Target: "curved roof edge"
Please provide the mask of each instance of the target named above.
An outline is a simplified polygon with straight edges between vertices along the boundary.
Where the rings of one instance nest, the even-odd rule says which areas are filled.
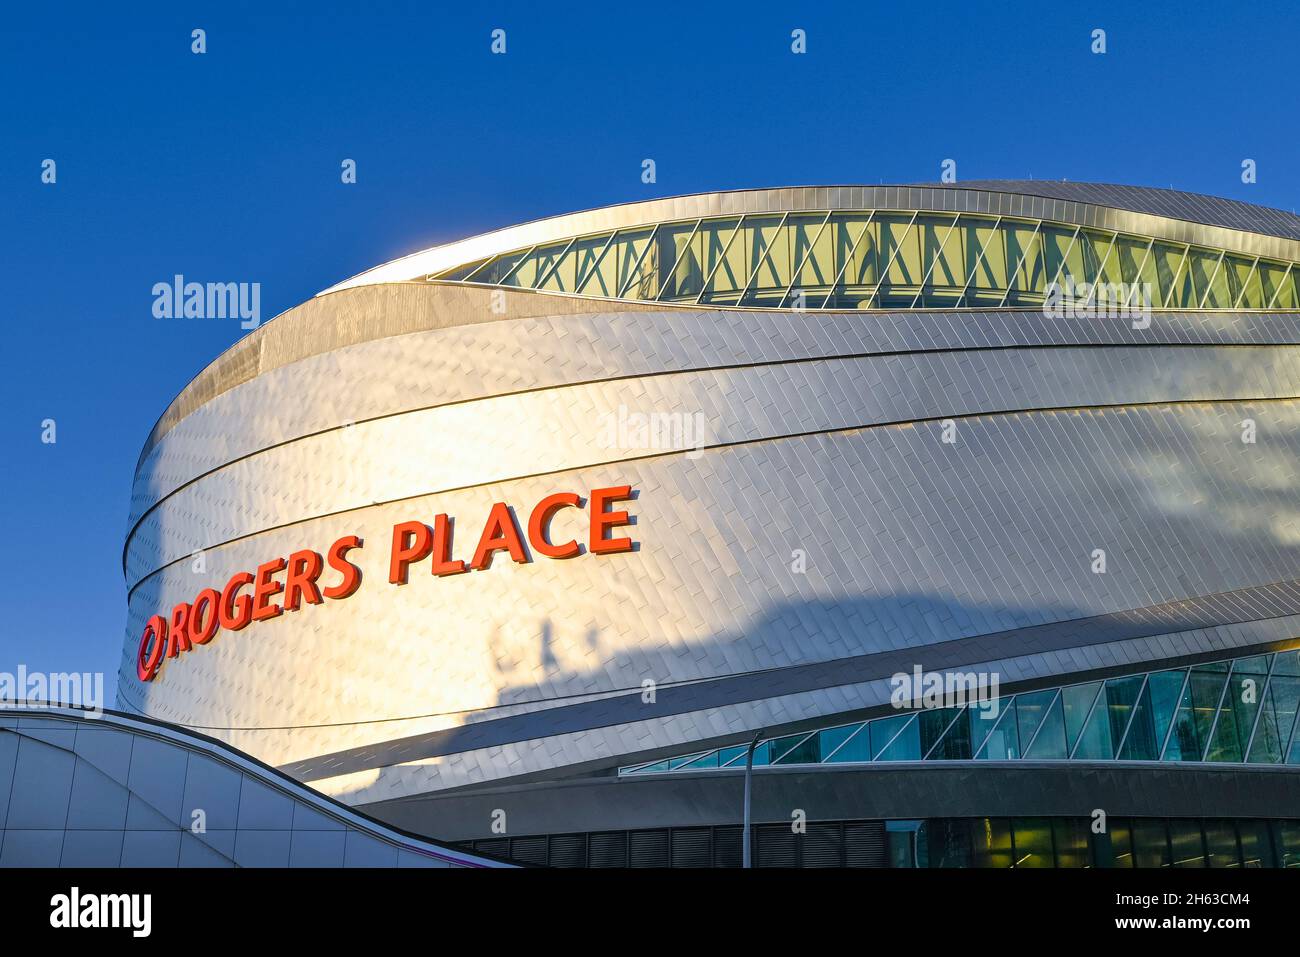
[[[402,851],[453,866],[478,868],[489,867],[516,867],[520,865],[475,852],[466,852],[392,826],[354,809],[308,786],[246,753],[217,740],[166,722],[107,709],[96,711],[59,705],[9,706],[0,707],[0,729],[21,735],[25,729],[48,729],[51,721],[68,723],[78,727],[108,727],[130,734],[148,736],[188,752],[201,754],[244,774],[352,830],[359,832]]]
[[[431,247],[379,265],[323,290],[320,295],[360,285],[408,281],[536,244],[617,229],[685,219],[751,213],[868,209],[873,208],[1004,214],[1111,228],[1253,254],[1266,253],[1300,261],[1300,215],[1212,196],[1148,187],[1042,180],[975,180],[950,184],[844,185],[765,188],[707,192],[630,202],[543,218]]]

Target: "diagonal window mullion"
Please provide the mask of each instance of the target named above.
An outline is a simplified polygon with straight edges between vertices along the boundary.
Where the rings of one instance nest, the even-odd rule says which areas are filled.
[[[793,290],[800,274],[816,248],[817,243],[820,239],[830,220],[832,213],[828,211],[805,254],[792,271],[791,281],[775,308],[782,308],[790,294]]]
[[[1098,683],[1097,693],[1083,721],[1079,726],[1079,733],[1070,750],[1069,759],[1073,759],[1085,736],[1098,704],[1105,693],[1107,681],[1103,680]]]
[[[967,291],[977,275],[979,267],[983,263],[987,249],[993,238],[998,235],[1003,216],[999,215],[996,220],[987,241],[982,244],[974,265],[956,302],[958,306],[965,306]]]
[[[574,292],[579,295],[587,283],[596,273],[608,252],[612,248],[616,238],[626,230],[616,229],[611,234],[601,251],[592,264],[586,271],[578,276],[574,286]]]
[[[493,285],[505,286],[509,280],[516,272],[539,248],[539,244],[535,244],[515,263],[514,263],[504,276]]]
[[[1001,723],[1007,711],[1014,706],[1018,695],[1013,694],[1008,701],[1006,705],[1001,711],[996,720],[991,720],[991,725],[986,733],[980,740],[978,746],[973,745],[971,753],[973,759],[977,758],[980,752],[989,741],[992,734]]]
[[[888,740],[878,753],[872,755],[871,762],[875,762],[879,755],[884,754],[900,736],[903,732],[907,730],[912,724],[916,722],[918,713],[914,712],[901,724],[899,728]]]
[[[1234,662],[1229,668],[1229,672],[1225,677],[1225,682],[1216,706],[1210,729],[1206,736],[1206,741],[1200,759],[1203,763],[1208,760],[1208,755],[1214,739],[1222,712],[1222,708],[1233,679]]]
[[[757,278],[764,262],[766,262],[771,253],[772,246],[778,241],[789,217],[789,212],[785,212],[776,227],[775,234],[776,238],[770,243],[765,248],[737,301],[737,305],[743,305],[745,298],[749,293],[751,287]],[[756,233],[757,237],[762,233]]]
[[[1099,265],[1090,289],[1088,298],[1083,305],[1083,309],[1088,309],[1095,299],[1097,288],[1108,264],[1116,249],[1119,231],[1115,230],[1112,234],[1106,256]]]
[[[937,249],[934,258],[926,269],[918,286],[918,292],[914,298],[910,308],[915,310],[922,299],[925,288],[929,282],[934,270],[938,264],[957,225],[961,218],[961,213],[955,213],[954,218]]]
[[[1251,279],[1257,276],[1259,264],[1261,257],[1257,255],[1255,258],[1243,284],[1241,291],[1232,306],[1233,310],[1239,309],[1242,301],[1245,297],[1250,285]],[[1262,289],[1262,279],[1261,281],[1261,291]]]
[[[1258,705],[1249,736],[1243,751],[1242,764],[1248,763],[1251,748],[1255,739],[1259,724],[1264,712],[1273,673],[1280,655],[1274,654],[1271,659],[1263,688],[1258,697]]]
[[[1178,268],[1174,271],[1170,290],[1165,298],[1164,305],[1168,308],[1177,292],[1180,278],[1182,278],[1184,268],[1190,269],[1190,251],[1192,247],[1190,243],[1186,243],[1184,250],[1183,257],[1179,264]]]
[[[578,241],[578,237],[574,237],[566,245],[563,250],[552,265],[547,270],[535,283],[531,288],[535,290],[540,290],[543,286],[559,268],[571,250]]]
[[[1293,263],[1288,263],[1287,268],[1274,293],[1270,299],[1268,305],[1264,308],[1271,309],[1284,288],[1287,280],[1290,276],[1295,264]]]
[[[1053,697],[1043,711],[1043,715],[1030,740],[1020,751],[1021,758],[1026,757],[1043,728],[1047,724],[1050,717],[1051,710],[1061,698],[1063,688],[1057,688]],[[1064,714],[1062,711],[1062,717],[1064,720]]]
[[[937,736],[934,742],[922,757],[922,760],[928,760],[942,741],[967,711],[968,705],[962,705],[958,707],[958,712],[945,728],[941,734]]]
[[[1006,307],[1015,279],[1032,249],[1036,239],[1038,243],[1040,260],[1045,256],[1041,233],[1043,221],[1037,220],[1034,231],[1016,263],[1014,268],[1008,273],[1006,286],[1002,300],[998,303],[998,308]]]
[[[1164,737],[1157,761],[1163,761],[1170,741],[1177,725],[1184,695],[1186,695],[1189,687],[1192,670],[1189,666],[1184,672],[1183,682],[1176,700],[1169,726]],[[1193,723],[1195,722],[1194,709],[1190,707],[1192,703],[1189,698],[1189,716]]]
[[[1053,277],[1052,281],[1047,283],[1044,288],[1045,298],[1052,288],[1058,284],[1061,273],[1065,268],[1068,262],[1069,256],[1072,252],[1076,244],[1083,226],[1076,226],[1069,245],[1062,257],[1062,261]]]
[[[1122,735],[1114,750],[1115,759],[1119,760],[1138,711],[1142,703],[1142,695],[1148,689],[1150,676],[1150,672],[1143,674],[1143,680],[1136,696]]]
[[[825,309],[839,284],[849,264],[857,250],[862,240],[869,230],[874,220],[877,210],[873,209],[869,214],[862,230],[854,241],[838,270],[827,294],[820,308]]]
[[[897,244],[884,269],[877,274],[877,280],[869,301],[871,305],[867,308],[874,308],[878,306],[880,288],[884,284],[889,272],[902,249],[915,224],[920,211],[914,211],[903,233],[903,241]]]
[[[747,216],[743,214],[737,221],[736,225],[719,255],[718,259],[702,283],[701,290],[695,301],[697,305],[702,302],[704,296],[709,290],[709,286],[719,268],[723,265],[732,244],[739,235]]]
[[[681,253],[675,254],[673,262],[666,270],[662,283],[652,301],[662,301],[662,297],[677,268],[678,264],[682,257],[682,253],[687,253],[694,238],[697,234],[704,219],[700,218],[696,220],[691,232],[688,236],[685,243],[681,246]]]
[[[627,278],[616,294],[616,298],[625,298],[627,292],[635,281],[641,266],[644,260],[654,246],[654,243],[662,224],[656,224],[652,230],[644,248],[638,256],[629,271]]]
[[[769,765],[774,765],[782,758],[788,755],[819,732],[815,729],[800,738],[788,748],[779,754],[769,758]]]
[[[1153,250],[1155,241],[1153,236],[1149,242],[1138,268],[1132,288],[1125,302],[1125,308],[1131,306],[1134,297],[1137,293],[1141,285],[1141,280],[1148,261]]]
[[[844,748],[849,742],[853,740],[860,734],[865,732],[871,722],[869,721],[864,721],[857,726],[844,740],[827,754],[819,763],[828,763],[834,755]],[[869,736],[868,738],[868,748],[869,746]]]
[[[1221,250],[1214,270],[1211,275],[1207,283],[1205,292],[1198,301],[1197,309],[1205,309],[1205,303],[1213,289],[1214,284],[1222,268],[1226,255],[1226,251]]]

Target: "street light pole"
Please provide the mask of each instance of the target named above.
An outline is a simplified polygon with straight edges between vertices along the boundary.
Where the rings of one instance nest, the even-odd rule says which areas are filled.
[[[761,728],[755,735],[747,750],[744,783],[742,844],[742,867],[748,869],[752,867],[751,858],[751,803],[753,756],[762,734]]]

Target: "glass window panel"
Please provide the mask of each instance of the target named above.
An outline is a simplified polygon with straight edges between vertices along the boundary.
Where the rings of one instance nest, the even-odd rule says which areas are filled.
[[[660,258],[660,275],[667,278],[657,298],[662,301],[697,298],[704,278],[703,247],[700,235],[704,225],[684,224],[669,230],[661,229],[656,241],[656,250]]]
[[[1183,305],[1183,290],[1180,284],[1185,281],[1186,273],[1184,264],[1185,256],[1185,247],[1168,243],[1156,242],[1151,253],[1157,279],[1157,286],[1154,303],[1175,306]],[[1191,293],[1189,284],[1186,293],[1186,298],[1190,299]]]
[[[839,278],[835,287],[827,298],[824,308],[856,308],[859,304],[866,305],[878,279],[880,265],[878,261],[878,224],[867,215],[860,216],[836,214],[831,223],[834,233],[835,273]]]
[[[1278,849],[1281,856],[1280,866],[1289,868],[1300,867],[1300,822],[1292,821],[1283,821],[1278,823],[1276,830],[1278,841]]]
[[[1056,866],[1063,868],[1086,868],[1091,866],[1088,819],[1058,818],[1053,820],[1054,843],[1056,856]]]
[[[1006,700],[1001,717],[976,756],[980,759],[993,760],[1014,760],[1020,757],[1020,743],[1018,735],[1016,708],[1016,696]],[[976,719],[986,727],[988,722],[983,719]]]
[[[821,762],[825,762],[829,756],[855,733],[863,725],[859,723],[821,730],[818,734],[819,739],[818,748]]]
[[[1273,670],[1274,676],[1300,676],[1300,653],[1294,651],[1278,652]]]
[[[776,765],[818,763],[820,756],[818,750],[818,734],[796,735],[777,739],[772,742],[772,763]]]
[[[522,257],[517,268],[501,280],[500,284],[511,287],[534,288],[536,284],[550,269],[568,246],[568,241],[532,250]]]
[[[1001,226],[995,229],[992,221],[984,221],[968,218],[963,220],[959,228],[963,229],[963,247],[967,256],[964,270],[968,286],[966,304],[986,302],[993,304],[999,303],[1008,283],[1006,232]],[[983,298],[978,296],[979,290],[986,290],[993,294]]]
[[[1110,277],[1110,281],[1131,284],[1139,281],[1141,268],[1146,255],[1150,240],[1131,236],[1120,236],[1116,242],[1111,264],[1107,272],[1115,274]]]
[[[1112,234],[1085,229],[1081,231],[1077,245],[1080,252],[1081,271],[1073,275],[1080,282],[1096,283],[1107,281],[1107,270],[1113,271],[1118,282],[1118,266],[1112,251]]]
[[[615,298],[618,291],[618,269],[620,249],[627,247],[631,233],[625,231],[614,234],[611,240],[581,266],[576,291],[584,295]],[[634,231],[644,238],[650,234],[647,230]]]
[[[971,834],[972,820],[961,818],[939,818],[926,821],[925,833],[927,844],[927,860],[929,868],[967,868],[973,865],[971,850]]]
[[[1108,760],[1114,758],[1114,746],[1111,734],[1111,722],[1108,714],[1107,697],[1107,689],[1103,687],[1085,727],[1080,735],[1072,757],[1078,760]]]
[[[1047,251],[1047,269],[1046,276],[1049,283],[1055,282],[1066,288],[1072,279],[1075,284],[1083,281],[1086,275],[1085,266],[1085,249],[1087,245],[1087,231],[1079,230],[1077,236],[1074,229],[1062,226],[1043,226],[1043,234]]]
[[[1016,704],[1019,740],[1027,747],[1049,707],[1058,694],[1053,689],[1036,692],[1024,693],[1016,696]]]
[[[1243,866],[1249,868],[1276,867],[1267,822],[1255,820],[1240,820],[1236,823],[1240,842]]]
[[[604,235],[577,240],[560,258],[548,275],[544,274],[540,275],[536,288],[548,291],[572,293],[577,288],[579,278],[590,270],[608,242],[608,233]]]
[[[1148,761],[1157,759],[1183,683],[1184,675],[1183,671],[1168,671],[1150,675],[1139,701],[1120,753],[1120,760]]]
[[[1063,713],[1063,697],[1056,697],[1052,703],[1026,752],[1025,757],[1036,759],[1063,759],[1069,756],[1065,735],[1065,725]],[[1019,703],[1017,708],[1023,708],[1023,703]]]
[[[1102,686],[1102,682],[1092,682],[1087,684],[1068,687],[1062,690],[1062,700],[1068,749],[1073,749],[1094,702]]]
[[[869,726],[863,726],[854,734],[835,753],[823,752],[829,755],[825,760],[831,763],[841,763],[870,762],[873,756]]]
[[[972,725],[969,716],[963,713],[953,722],[930,754],[931,760],[969,760],[972,756]]]
[[[1300,695],[1300,678],[1275,674],[1269,680],[1249,756],[1249,762],[1277,764],[1282,762],[1284,749],[1291,732]]]
[[[1239,762],[1243,760],[1259,705],[1259,698],[1266,680],[1267,661],[1263,656],[1237,660],[1226,693],[1223,697],[1218,723],[1206,760],[1211,761]]]
[[[920,712],[918,716],[921,754],[924,756],[929,753],[960,712],[961,708],[950,708],[940,709],[930,708]]]
[[[1258,267],[1258,277],[1260,281],[1262,308],[1277,307],[1276,301],[1282,298],[1279,294],[1288,271],[1288,264],[1261,260]]]
[[[1225,262],[1225,268],[1229,268],[1228,274],[1231,305],[1240,302],[1243,308],[1259,308],[1260,291],[1258,274],[1251,259],[1232,256],[1228,256]],[[1254,302],[1253,306],[1248,304]]]
[[[685,246],[695,227],[695,222],[662,224],[654,234],[653,239],[640,263],[633,271],[629,287],[623,296],[636,299],[654,299],[662,286],[667,286],[667,291],[671,294],[672,280],[665,284],[664,280],[671,276],[679,253]]]
[[[1010,305],[1041,302],[1045,285],[1044,239],[1038,233],[1036,224],[1024,223],[1007,223],[1003,223],[1006,253],[1006,262],[1010,285],[1007,291],[1006,301]]]
[[[935,230],[940,227],[946,228],[952,217],[916,216],[914,224],[909,227],[913,217],[909,215],[887,214],[878,216],[880,247],[880,260],[883,273],[883,286],[888,288],[901,287],[905,293],[915,294],[919,285],[922,273],[922,237],[932,237]],[[935,243],[937,239],[929,238],[929,243]]]
[[[1133,852],[1131,823],[1128,819],[1110,818],[1107,825],[1107,834],[1098,836],[1098,844],[1104,853],[1108,844],[1108,855],[1105,859],[1105,866],[1117,868],[1135,868],[1135,858]]]
[[[1207,867],[1200,823],[1194,820],[1170,820],[1168,824],[1173,857],[1173,866],[1180,868],[1202,868]]]
[[[744,757],[747,750],[747,746],[734,746],[722,749],[719,753],[719,766],[734,766],[738,760],[741,767],[744,765]]]
[[[990,818],[977,818],[972,823],[972,847],[974,867],[1010,869],[1014,863],[1012,852],[1011,831],[1008,819]]]
[[[1144,684],[1144,675],[1134,675],[1126,677],[1107,679],[1104,699],[1110,723],[1111,739],[1116,747],[1121,743],[1136,704],[1138,695]]]
[[[954,306],[965,284],[963,233],[959,220],[950,220],[937,225],[933,232],[927,230],[923,235],[924,246],[923,251],[922,274],[924,284],[916,303],[930,307]]]
[[[872,721],[869,725],[868,730],[870,734],[871,749],[873,758],[879,755],[906,723],[910,722],[914,716],[910,714],[902,714]]]
[[[791,295],[801,290],[807,295],[824,296],[829,290],[836,273],[834,232],[829,221],[817,220],[795,222],[793,234],[793,260],[796,271],[794,275]]]
[[[646,298],[654,292],[639,296],[639,290],[648,284],[646,260],[650,258],[651,240],[655,233],[654,227],[648,229],[632,231],[619,236],[612,251],[616,266],[616,281],[610,294],[636,298]]]
[[[1132,824],[1133,851],[1136,866],[1140,868],[1163,867],[1170,866],[1169,850],[1165,822],[1161,820],[1143,819],[1133,819]]]
[[[1013,820],[1015,855],[1017,868],[1053,868],[1055,864],[1051,820],[1046,818],[1018,818]]]
[[[735,289],[737,280],[743,286],[745,279],[736,279],[735,274],[727,271],[729,267],[739,264],[730,255],[737,245],[736,237],[740,218],[729,218],[703,221],[690,243],[691,256],[695,266],[690,272],[682,275],[676,289],[674,299],[693,299],[699,297],[708,278],[711,289],[715,281],[721,281],[727,289]]]
[[[1221,252],[1216,250],[1193,247],[1189,256],[1188,270],[1193,288],[1193,299],[1187,305],[1194,309],[1211,290],[1211,280],[1216,278]]]
[[[669,760],[669,770],[677,770],[704,755],[698,754],[684,756],[680,756]]]
[[[875,761],[915,761],[921,758],[919,722],[914,715],[903,727],[896,737],[875,756]]]
[[[686,763],[681,765],[681,769],[697,769],[716,768],[720,766],[720,756],[718,751],[713,751]]]
[[[1209,861],[1209,866],[1216,868],[1240,867],[1240,858],[1236,830],[1231,821],[1208,820],[1203,824]]]

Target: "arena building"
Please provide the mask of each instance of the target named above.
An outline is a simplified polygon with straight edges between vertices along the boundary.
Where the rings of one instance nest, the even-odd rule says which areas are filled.
[[[250,333],[196,377],[161,416],[139,457],[123,561],[130,601],[117,707],[220,740],[374,819],[493,857],[550,865],[725,865],[739,862],[745,762],[752,744],[756,864],[907,866],[1293,866],[1300,862],[1300,657],[1300,503],[1292,487],[1300,437],[1300,216],[1166,189],[992,180],[951,185],[793,188],[699,194],[559,216],[436,247],[378,267],[327,290]]]

